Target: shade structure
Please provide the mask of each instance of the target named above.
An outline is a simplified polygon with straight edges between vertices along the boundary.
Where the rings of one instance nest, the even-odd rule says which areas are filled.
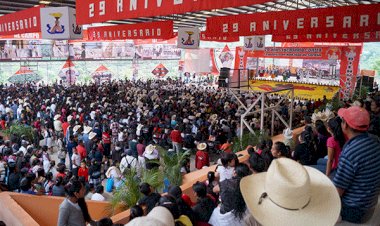
[[[79,72],[76,70],[75,66],[71,60],[67,60],[60,71],[58,75],[64,85],[68,85],[75,84],[76,81],[78,76],[79,76]]]
[[[106,66],[102,65],[96,69],[96,71],[91,74],[92,77],[95,82],[95,83],[99,84],[110,81],[112,78],[112,73]]]
[[[33,71],[28,68],[29,67],[22,66],[17,72],[8,79],[9,82],[14,83],[22,83],[33,82],[37,82],[41,80],[42,78],[42,77]]]

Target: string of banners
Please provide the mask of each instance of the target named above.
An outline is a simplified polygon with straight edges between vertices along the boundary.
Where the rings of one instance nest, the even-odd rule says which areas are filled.
[[[373,5],[361,5],[338,7],[315,9],[297,10],[274,12],[249,14],[207,18],[207,27],[206,34],[209,36],[239,36],[266,35],[270,34],[282,36],[289,35],[304,35],[319,34],[324,37],[324,41],[334,41],[337,39],[332,35],[329,36],[325,34],[347,34],[373,32],[380,31],[380,6],[371,4]],[[377,34],[375,32],[372,36]]]

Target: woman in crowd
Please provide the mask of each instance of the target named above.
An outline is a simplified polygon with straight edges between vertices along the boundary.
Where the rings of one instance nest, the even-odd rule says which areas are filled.
[[[59,213],[57,226],[84,226],[88,223],[94,223],[89,214],[86,203],[84,198],[86,189],[82,183],[77,180],[73,180],[67,184],[65,188],[67,196],[61,204],[59,208]]]
[[[284,157],[289,158],[291,154],[290,152],[290,148],[283,143],[278,141],[272,147],[271,152],[273,157],[275,158],[279,158]]]

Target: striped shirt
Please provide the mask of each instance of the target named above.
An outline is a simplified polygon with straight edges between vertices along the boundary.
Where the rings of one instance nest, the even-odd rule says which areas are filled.
[[[355,207],[365,209],[373,208],[377,203],[380,190],[380,142],[367,134],[369,133],[363,133],[349,140],[344,146],[340,157],[336,175],[333,181],[336,187],[346,190],[342,197],[342,203],[344,206]]]

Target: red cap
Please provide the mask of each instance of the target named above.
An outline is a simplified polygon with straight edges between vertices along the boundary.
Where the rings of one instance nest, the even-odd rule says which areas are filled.
[[[369,126],[370,120],[370,116],[367,110],[363,108],[357,106],[353,106],[347,109],[343,108],[339,109],[338,114],[340,117],[344,119],[351,128],[360,131],[367,131]]]

